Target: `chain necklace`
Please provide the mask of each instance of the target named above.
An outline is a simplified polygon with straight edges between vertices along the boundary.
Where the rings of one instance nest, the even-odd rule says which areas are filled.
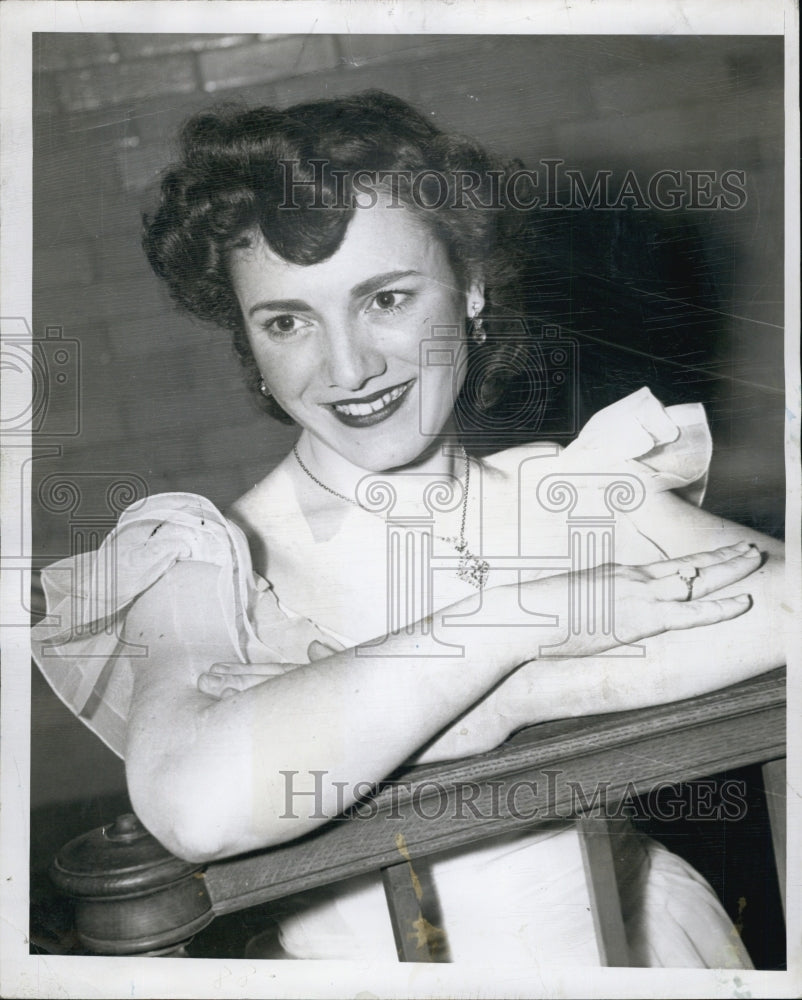
[[[473,554],[469,549],[465,534],[470,482],[470,461],[465,449],[460,447],[465,464],[465,484],[463,497],[459,537],[434,535],[440,540],[452,545],[459,555],[459,563],[456,576],[480,590],[484,586],[489,570],[488,562]],[[299,454],[295,444],[292,449],[295,458],[303,472],[322,489],[341,500],[370,513],[372,513],[356,500],[335,490],[316,477],[304,463]]]

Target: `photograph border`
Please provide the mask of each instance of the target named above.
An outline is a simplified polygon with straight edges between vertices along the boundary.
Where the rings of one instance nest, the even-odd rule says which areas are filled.
[[[243,3],[232,0],[128,0],[68,3],[57,0],[8,0],[0,6],[0,53],[2,184],[2,275],[0,320],[5,328],[21,319],[31,327],[32,238],[31,225],[31,34],[36,31],[137,31],[146,23],[153,32],[232,31],[310,32],[411,33],[498,34],[783,34],[786,42],[785,276],[785,335],[788,606],[800,621],[802,488],[800,484],[799,241],[798,8],[789,0],[706,3],[702,0],[662,0],[645,10],[632,2],[577,0],[568,5],[555,2],[385,3],[380,0],[257,0]],[[169,997],[480,997],[581,996],[594,997],[797,996],[802,986],[802,858],[792,849],[788,857],[787,932],[787,971],[605,969],[494,969],[490,978],[486,967],[334,962],[116,958],[31,955],[27,938],[30,750],[30,645],[27,629],[19,627],[27,612],[20,581],[31,551],[31,508],[19,510],[20,489],[32,451],[29,437],[3,438],[2,535],[2,752],[0,832],[0,959],[2,996]],[[788,735],[788,809],[789,844],[802,829],[802,726],[791,724]],[[788,719],[802,718],[802,663],[798,644],[788,662]],[[3,413],[21,413],[32,390],[18,377],[4,380]]]

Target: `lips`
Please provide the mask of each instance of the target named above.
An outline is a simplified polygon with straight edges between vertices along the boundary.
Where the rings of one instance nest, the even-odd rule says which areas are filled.
[[[328,405],[339,421],[349,426],[356,427],[370,426],[386,419],[394,413],[402,404],[414,380],[410,381],[359,399],[342,400]]]

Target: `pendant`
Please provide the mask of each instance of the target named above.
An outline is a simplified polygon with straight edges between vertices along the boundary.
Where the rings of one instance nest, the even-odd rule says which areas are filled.
[[[453,545],[460,556],[459,564],[456,574],[458,578],[480,590],[484,587],[490,568],[489,563],[485,560],[472,554],[468,548],[466,541],[451,537],[443,540]]]
[[[475,556],[466,551],[466,554],[460,559],[460,567],[457,572],[457,576],[464,581],[479,589],[484,587],[489,570],[489,565],[486,561]]]

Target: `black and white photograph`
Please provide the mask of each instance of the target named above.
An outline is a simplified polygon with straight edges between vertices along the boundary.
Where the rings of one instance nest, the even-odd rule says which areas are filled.
[[[799,824],[800,498],[798,9],[791,2],[690,4],[285,2],[11,3],[3,5],[3,413],[3,995],[13,997],[286,997],[797,996],[801,985]]]

